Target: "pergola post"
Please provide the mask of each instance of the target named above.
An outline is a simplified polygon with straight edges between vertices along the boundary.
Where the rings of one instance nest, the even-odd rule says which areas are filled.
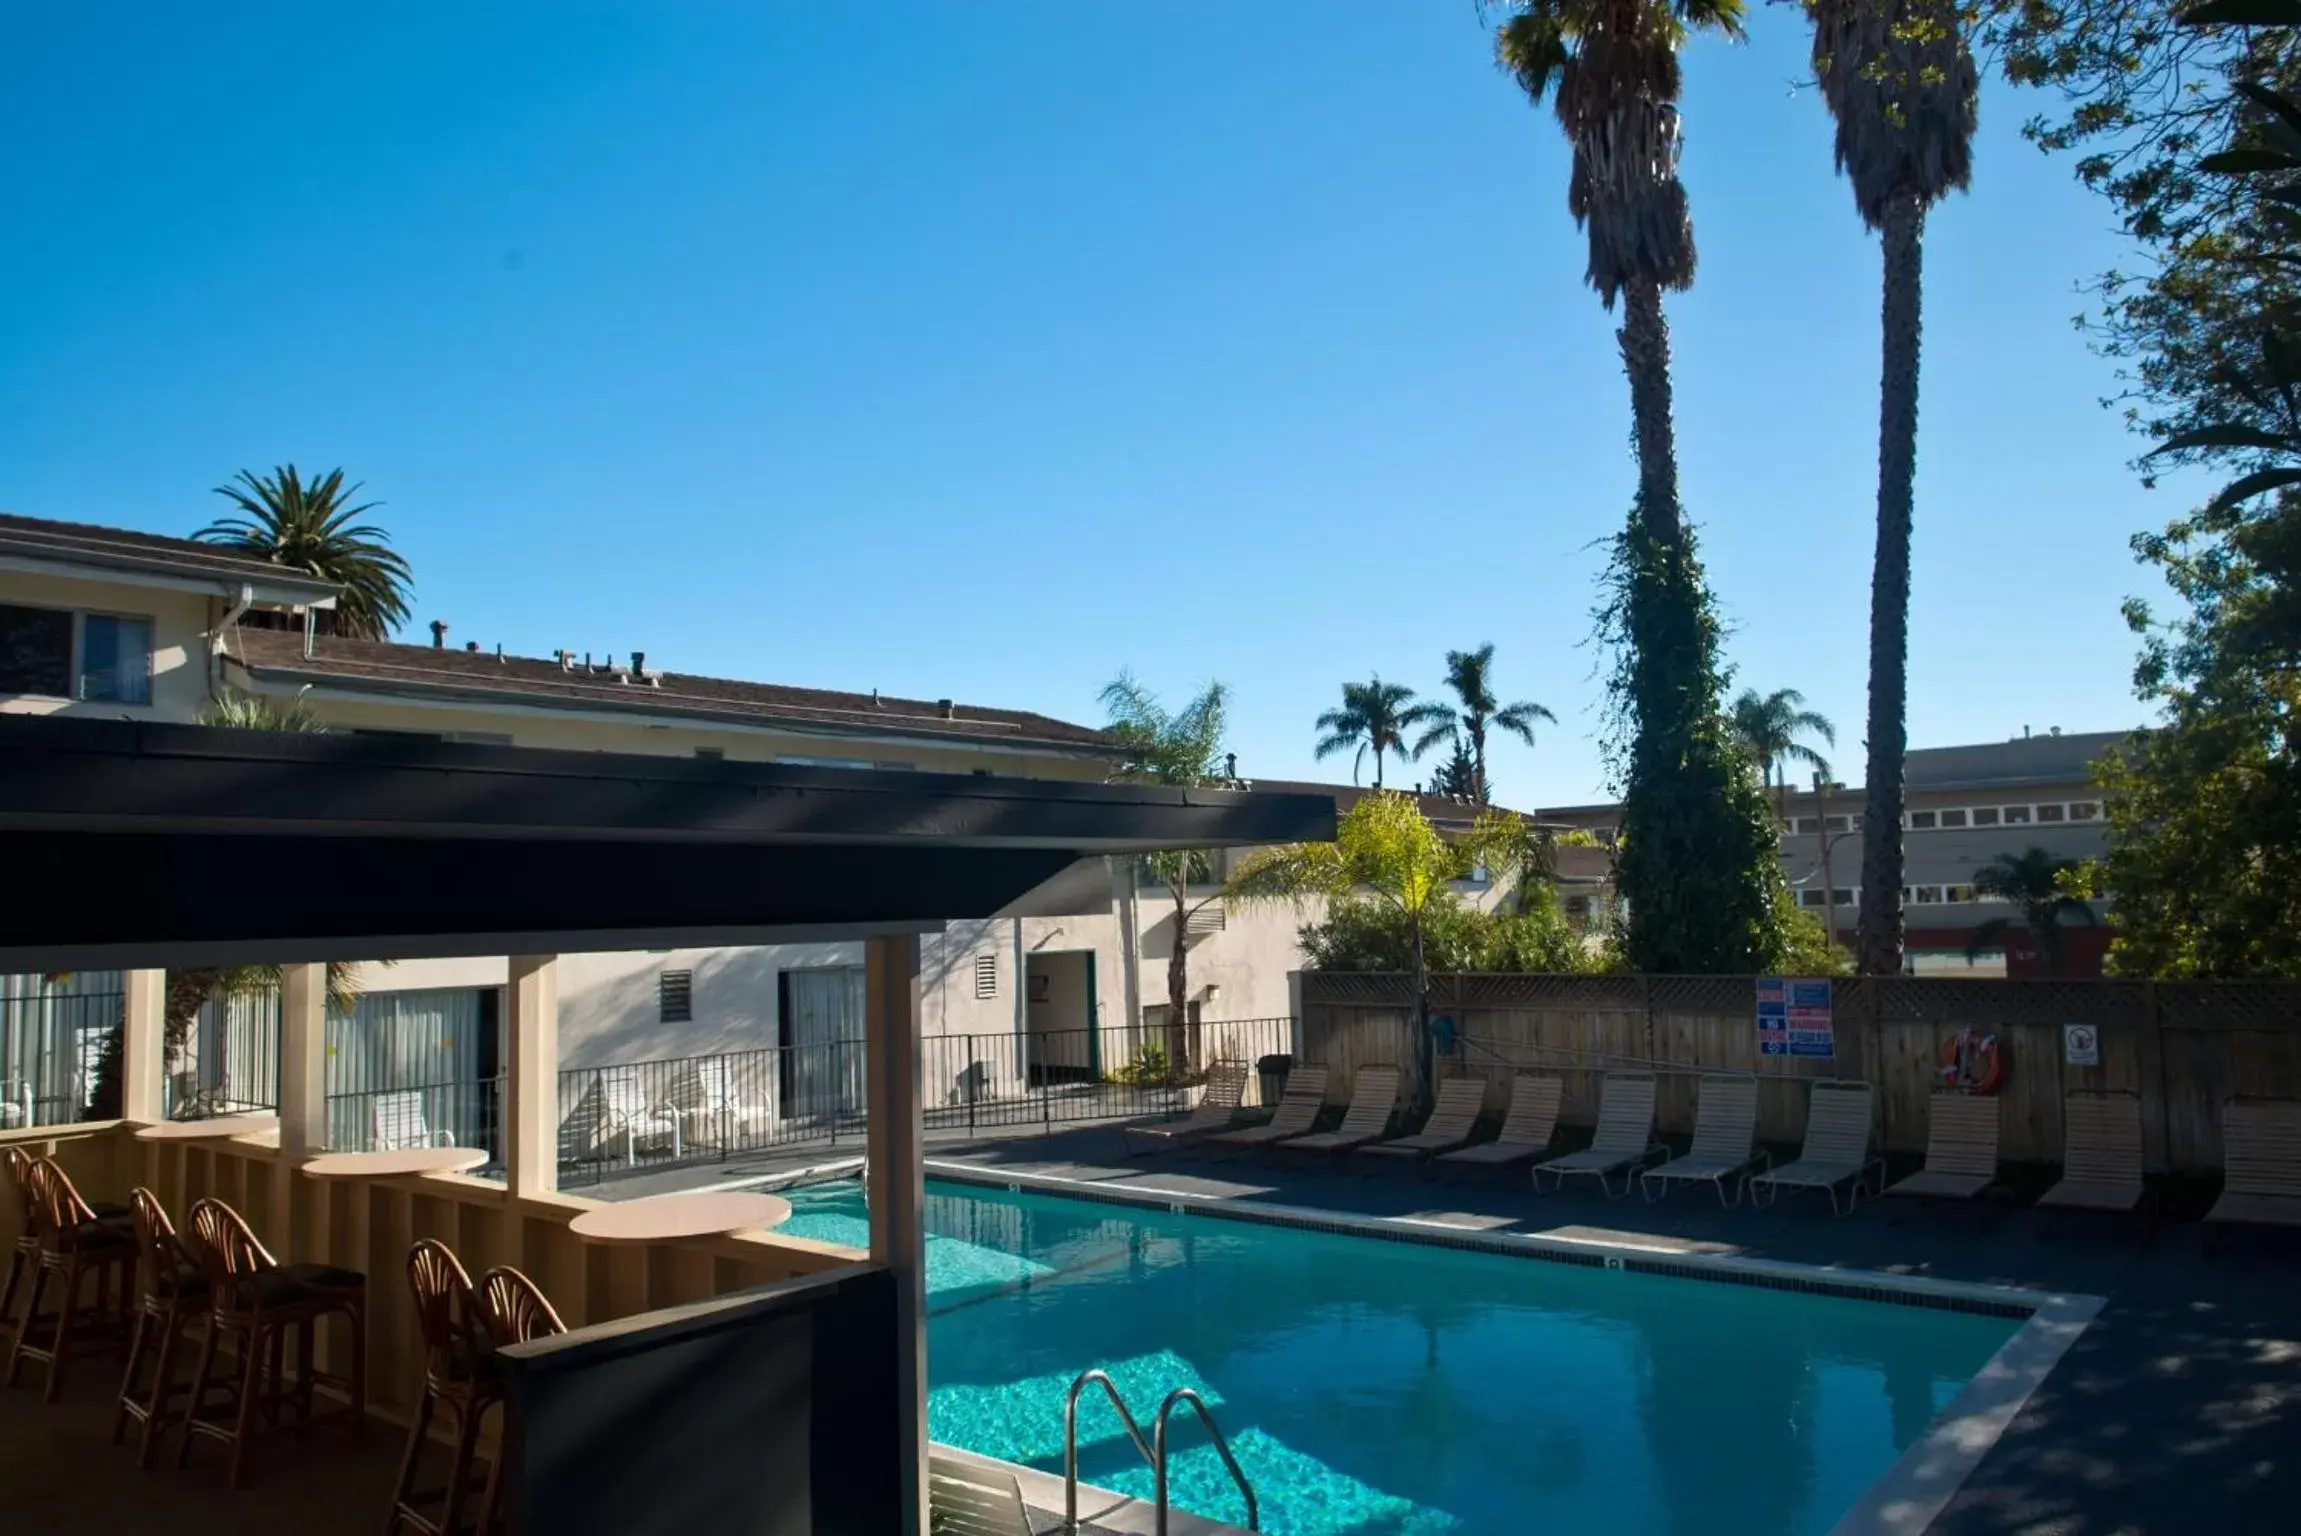
[[[277,1254],[302,1253],[290,1233],[295,1221],[295,1169],[327,1150],[326,1057],[327,966],[322,962],[283,965],[280,998],[281,1014],[278,1083],[281,1161],[271,1190],[269,1238]]]
[[[126,972],[121,1060],[122,1072],[121,1117],[135,1123],[153,1123],[165,1119],[164,1080],[164,1048],[166,971],[140,968]]]
[[[866,942],[865,1017],[867,1071],[867,1188],[871,1258],[891,1270],[896,1284],[898,1434],[902,1528],[907,1536],[927,1536],[926,1464],[927,1458],[923,1128],[920,1047],[920,944],[915,934],[874,937]]]
[[[508,969],[502,1123],[507,1129],[503,1150],[508,1188],[516,1207],[517,1199],[548,1194],[557,1188],[558,1072],[559,1044],[556,955],[511,956]]]

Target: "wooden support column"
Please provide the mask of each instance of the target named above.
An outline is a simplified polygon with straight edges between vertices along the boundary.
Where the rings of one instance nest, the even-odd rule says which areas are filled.
[[[507,1130],[504,1151],[508,1189],[515,1200],[552,1193],[557,1186],[559,1027],[555,955],[511,956],[505,1023],[503,1123]]]
[[[871,1258],[891,1270],[896,1282],[898,1433],[902,1527],[905,1536],[927,1536],[926,1463],[927,1458],[924,1188],[920,1030],[920,946],[916,934],[873,938],[866,942],[867,1180]]]
[[[164,1024],[166,973],[161,970],[130,970],[125,976],[121,1113],[124,1119],[141,1124],[164,1120]]]
[[[273,1171],[269,1201],[270,1229],[264,1236],[282,1260],[307,1257],[304,1235],[294,1230],[299,1165],[327,1151],[326,1058],[327,965],[318,962],[282,966],[280,1044],[278,1062],[278,1102],[281,1156]],[[321,1252],[314,1246],[308,1256],[318,1258]]]

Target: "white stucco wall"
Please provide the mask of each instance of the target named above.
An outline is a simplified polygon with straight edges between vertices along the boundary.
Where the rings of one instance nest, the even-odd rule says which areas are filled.
[[[152,625],[152,703],[140,706],[111,701],[85,702],[42,696],[0,696],[0,712],[182,721],[195,719],[207,700],[207,653],[204,631],[210,620],[210,598],[195,592],[0,570],[0,602],[148,619]]]

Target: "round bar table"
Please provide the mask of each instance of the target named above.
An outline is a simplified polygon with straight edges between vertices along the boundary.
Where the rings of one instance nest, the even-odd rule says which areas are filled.
[[[137,1140],[156,1142],[214,1140],[268,1135],[276,1141],[279,1129],[278,1116],[272,1113],[245,1114],[183,1121],[166,1121],[141,1127],[134,1133]]]
[[[483,1148],[449,1146],[413,1148],[393,1151],[327,1153],[300,1165],[299,1171],[308,1176],[323,1179],[390,1178],[440,1172],[462,1172],[485,1164],[490,1154]]]
[[[773,1195],[738,1192],[699,1192],[667,1195],[603,1205],[576,1216],[567,1230],[585,1240],[614,1244],[648,1244],[696,1237],[729,1236],[776,1227],[791,1215],[790,1202]]]

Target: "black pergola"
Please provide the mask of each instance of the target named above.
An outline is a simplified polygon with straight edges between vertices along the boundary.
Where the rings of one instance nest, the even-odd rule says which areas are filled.
[[[0,893],[0,969],[184,965],[564,951],[865,936],[1011,912],[1108,908],[1101,858],[1166,847],[1231,846],[1331,838],[1335,807],[1327,797],[775,765],[485,746],[372,736],[279,734],[183,726],[0,718],[0,844],[10,876]]]

